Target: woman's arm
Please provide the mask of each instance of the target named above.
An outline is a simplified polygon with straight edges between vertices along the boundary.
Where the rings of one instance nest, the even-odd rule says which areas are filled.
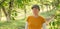
[[[48,24],[52,21],[54,20],[55,15],[53,15],[48,18],[46,18],[46,23],[48,23]]]
[[[47,29],[47,28],[46,25],[47,27],[46,23],[43,23],[43,29]]]
[[[28,22],[26,22],[25,29],[29,28],[28,27]]]
[[[53,21],[53,20],[55,16],[55,15],[50,16],[52,17],[46,18],[46,22],[44,24],[43,22],[43,27],[41,28],[46,29],[48,28],[46,26],[52,21]]]

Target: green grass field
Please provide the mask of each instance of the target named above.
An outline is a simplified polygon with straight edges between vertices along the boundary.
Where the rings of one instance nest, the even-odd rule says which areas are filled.
[[[16,21],[11,20],[10,22],[0,22],[0,29],[24,29],[25,25],[25,20],[24,22],[22,18],[21,20],[14,20]]]

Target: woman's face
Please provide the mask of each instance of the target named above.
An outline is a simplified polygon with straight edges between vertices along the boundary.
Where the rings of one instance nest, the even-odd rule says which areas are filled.
[[[33,8],[32,11],[34,15],[38,15],[39,11],[37,8]]]

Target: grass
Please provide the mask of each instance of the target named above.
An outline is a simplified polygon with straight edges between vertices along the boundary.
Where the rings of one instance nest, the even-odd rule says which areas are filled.
[[[14,20],[13,22],[13,20],[9,22],[0,22],[0,29],[24,29],[25,25],[25,22],[22,18],[21,20]]]

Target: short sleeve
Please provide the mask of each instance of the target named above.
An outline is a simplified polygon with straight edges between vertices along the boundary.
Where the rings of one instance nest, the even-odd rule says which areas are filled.
[[[46,21],[42,16],[42,23],[45,23]]]
[[[27,22],[29,22],[29,16],[27,19]]]
[[[45,23],[45,19],[43,17],[43,23]]]

